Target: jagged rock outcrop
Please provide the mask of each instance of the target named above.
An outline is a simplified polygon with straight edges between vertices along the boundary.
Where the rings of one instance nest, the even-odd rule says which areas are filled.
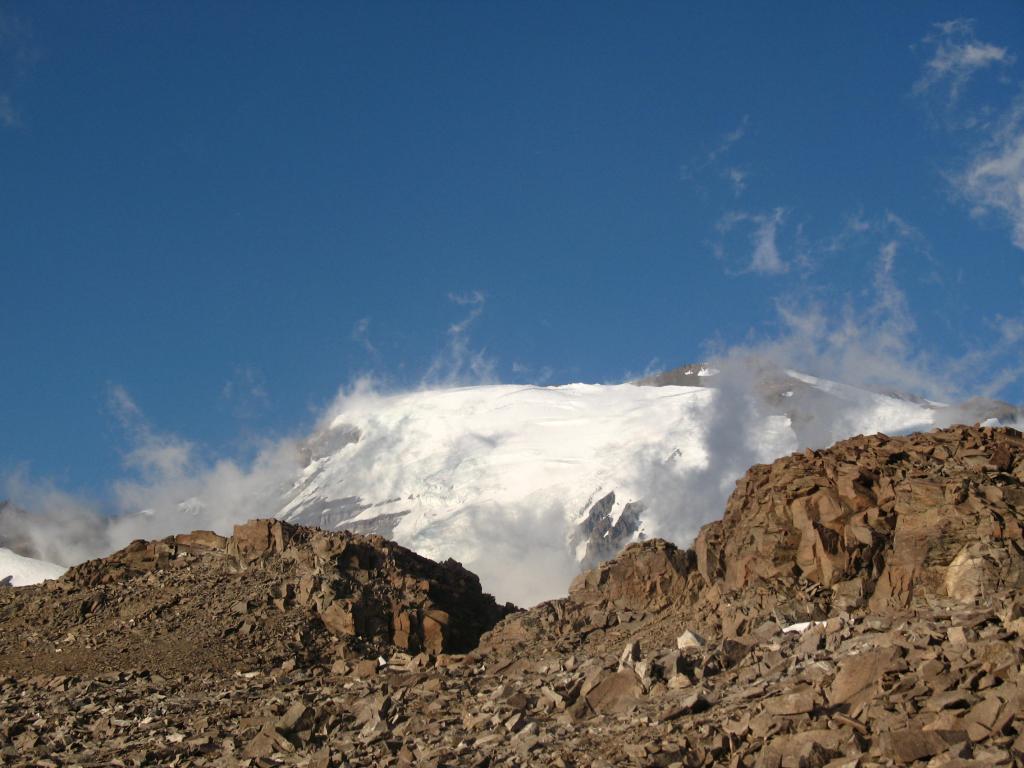
[[[695,544],[698,566],[707,583],[728,591],[795,576],[827,588],[847,607],[868,599],[872,608],[896,610],[935,596],[952,596],[969,603],[1004,590],[1024,587],[1024,437],[1014,429],[959,427],[903,437],[855,437],[822,451],[808,451],[749,469],[729,500],[723,519],[703,528]]]
[[[621,609],[642,606],[644,610],[657,611],[679,603],[693,594],[693,580],[689,577],[696,571],[696,560],[692,551],[680,549],[669,542],[657,539],[631,545],[614,558],[580,574],[572,583],[569,590],[570,599],[580,604],[608,604]]]
[[[615,492],[611,491],[591,505],[585,518],[579,524],[573,534],[572,541],[573,548],[584,553],[580,561],[582,568],[590,569],[613,557],[637,536],[641,528],[641,515],[644,509],[642,503],[634,501],[626,503],[616,520],[612,521],[612,513],[616,500]]]

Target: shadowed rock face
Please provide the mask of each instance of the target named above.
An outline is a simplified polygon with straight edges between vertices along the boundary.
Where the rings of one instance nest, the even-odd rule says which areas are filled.
[[[908,608],[917,597],[952,596],[969,602],[1024,585],[1024,553],[1021,548],[1024,519],[1024,439],[1017,430],[960,427],[904,437],[855,437],[823,451],[808,451],[752,468],[738,483],[722,519],[703,528],[694,547],[704,581],[732,591],[792,574],[831,589],[846,606],[867,598],[874,609]]]

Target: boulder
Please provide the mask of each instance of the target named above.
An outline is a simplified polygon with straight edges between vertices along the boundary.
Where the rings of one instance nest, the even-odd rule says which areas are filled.
[[[570,586],[569,597],[580,603],[589,604],[609,603],[620,608],[633,608],[640,607],[644,610],[660,611],[682,600],[691,599],[695,594],[695,583],[690,576],[696,573],[696,561],[692,551],[680,549],[667,541],[656,539],[630,545],[615,558],[579,575]]]

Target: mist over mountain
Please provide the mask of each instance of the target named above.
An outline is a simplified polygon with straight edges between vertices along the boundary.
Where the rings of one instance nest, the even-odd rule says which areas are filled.
[[[277,444],[270,459],[242,473],[225,466],[203,477],[122,490],[140,506],[119,516],[86,515],[65,506],[24,512],[10,505],[0,511],[0,544],[24,555],[69,565],[88,556],[103,555],[133,539],[205,527],[222,533],[254,513],[327,529],[381,534],[434,559],[455,558],[480,575],[486,587],[502,598],[529,605],[559,593],[579,570],[611,557],[630,541],[658,535],[687,546],[700,527],[718,516],[735,482],[749,467],[806,447],[820,448],[855,434],[916,432],[963,421],[1013,424],[1018,414],[1012,405],[983,399],[948,405],[907,394],[877,392],[803,374],[761,361],[724,361],[684,366],[628,383],[548,386],[488,385],[427,389],[391,395],[360,387],[339,399],[305,440]]]

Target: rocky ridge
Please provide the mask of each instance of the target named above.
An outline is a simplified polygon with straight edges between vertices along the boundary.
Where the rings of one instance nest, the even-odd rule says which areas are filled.
[[[453,561],[438,564],[380,537],[305,528],[273,520],[256,520],[236,526],[230,538],[203,530],[155,541],[137,541],[109,557],[84,563],[40,587],[0,592],[0,668],[16,672],[115,672],[123,669],[126,657],[164,674],[205,668],[216,672],[253,662],[278,663],[295,656],[304,663],[331,663],[338,658],[361,658],[401,652],[425,655],[468,651],[512,606],[498,606],[490,595],[483,594],[478,578]]]
[[[452,653],[507,611],[488,601],[458,564],[435,565],[379,538],[317,532],[264,521],[249,523],[228,540],[205,533],[135,545],[112,558],[73,569],[61,581],[0,593],[0,756],[11,764],[233,765],[672,766],[820,767],[1021,765],[1024,760],[1024,505],[1024,438],[1014,430],[960,427],[921,435],[861,437],[750,469],[730,499],[723,519],[704,528],[690,551],[659,540],[641,542],[576,579],[567,597],[504,616],[469,653]],[[181,662],[144,653],[178,624],[198,637]],[[152,589],[179,599],[144,617],[132,612],[130,595]],[[433,609],[449,614],[439,650],[423,620]],[[376,565],[347,566],[345,553],[371,548]],[[325,616],[334,604],[361,609],[335,624]],[[462,586],[458,602],[480,601],[463,614],[443,593]],[[302,586],[311,575],[322,579],[315,590]],[[143,641],[117,654],[136,633]]]

